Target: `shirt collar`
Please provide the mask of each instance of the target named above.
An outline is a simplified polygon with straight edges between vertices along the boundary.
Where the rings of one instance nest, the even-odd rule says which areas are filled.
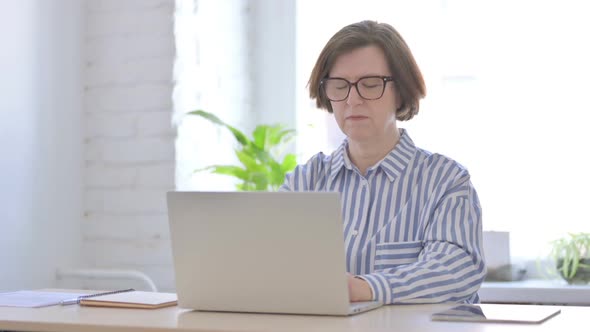
[[[400,128],[400,142],[380,161],[375,165],[368,169],[373,170],[380,167],[385,173],[391,182],[398,178],[407,166],[415,154],[416,150],[416,146],[405,129]],[[334,178],[343,167],[352,170],[353,166],[347,153],[348,139],[345,139],[341,145],[332,153],[332,162],[330,170],[330,177]]]

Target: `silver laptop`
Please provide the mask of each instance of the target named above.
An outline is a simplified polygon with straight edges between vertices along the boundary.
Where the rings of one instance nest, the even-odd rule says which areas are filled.
[[[324,192],[169,192],[167,196],[169,221],[177,291],[179,306],[198,310],[244,312],[330,315],[349,315],[380,307],[380,302],[349,303],[339,194]]]

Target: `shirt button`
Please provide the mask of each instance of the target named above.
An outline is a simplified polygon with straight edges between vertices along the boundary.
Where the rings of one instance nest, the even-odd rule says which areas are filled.
[[[352,233],[353,237],[354,236],[358,235],[358,230],[353,230]]]

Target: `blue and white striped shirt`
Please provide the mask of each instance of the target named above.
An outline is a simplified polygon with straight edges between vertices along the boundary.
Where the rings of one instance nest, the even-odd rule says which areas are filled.
[[[337,191],[341,193],[347,270],[367,281],[371,286],[374,298],[387,304],[396,303],[479,302],[477,292],[484,278],[486,269],[483,259],[481,209],[476,192],[471,183],[468,171],[458,163],[446,157],[417,148],[405,130],[401,129],[400,143],[381,161],[367,170],[367,175],[363,176],[349,158],[347,151],[347,140],[329,156],[319,153],[287,175],[281,191]]]

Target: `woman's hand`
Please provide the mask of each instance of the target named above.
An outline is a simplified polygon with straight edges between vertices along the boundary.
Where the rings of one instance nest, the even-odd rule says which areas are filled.
[[[348,280],[348,287],[350,303],[351,302],[372,301],[373,299],[372,291],[370,285],[364,280],[359,278],[355,278],[355,276],[347,272]]]

